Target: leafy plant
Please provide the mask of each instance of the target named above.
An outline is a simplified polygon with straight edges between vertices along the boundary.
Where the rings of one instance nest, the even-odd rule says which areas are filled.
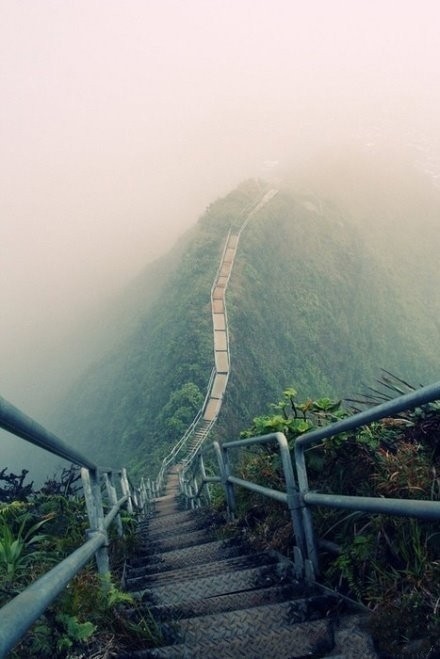
[[[385,652],[400,652],[409,641],[418,638],[422,629],[429,647],[440,648],[440,626],[438,622],[440,577],[440,533],[433,522],[357,512],[347,513],[327,508],[313,508],[313,516],[317,535],[339,545],[340,553],[335,557],[329,554],[322,556],[322,568],[328,584],[364,602],[376,611],[372,621],[372,628],[379,647]],[[387,418],[353,432],[334,437],[306,452],[310,487],[315,490],[342,494],[439,500],[440,451],[438,445],[440,426],[440,411],[435,403],[392,418]],[[282,400],[272,406],[274,416],[257,417],[245,436],[263,433],[282,424],[292,446],[301,429],[290,421],[307,420],[311,427],[332,422],[347,414],[340,402],[327,399],[297,401],[295,389],[291,388],[284,392]],[[289,555],[292,541],[290,521],[283,510],[255,495],[238,490],[240,522],[249,539],[260,546],[272,546]],[[277,454],[272,449],[258,448],[242,456],[240,466],[243,477],[276,489],[282,489],[283,483]],[[385,625],[399,615],[400,619],[390,631]],[[396,394],[405,391],[402,381],[398,381]],[[392,376],[387,375],[387,384],[393,391]]]
[[[32,561],[34,561],[41,556],[41,552],[34,547],[47,538],[47,535],[36,533],[49,519],[44,519],[26,528],[30,518],[30,516],[26,514],[19,525],[16,532],[1,514],[0,517],[0,578],[9,583],[13,581],[27,566]]]

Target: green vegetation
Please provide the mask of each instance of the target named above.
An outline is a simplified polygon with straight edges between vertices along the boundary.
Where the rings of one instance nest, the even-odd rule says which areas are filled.
[[[57,659],[96,655],[102,656],[112,651],[128,651],[157,644],[160,634],[147,609],[137,603],[132,597],[115,586],[112,579],[119,578],[126,551],[134,542],[132,518],[128,517],[124,522],[125,540],[111,536],[111,552],[112,578],[100,580],[92,561],[73,579],[61,595],[44,613],[11,653],[11,658],[51,656]],[[3,470],[0,479],[6,486],[0,488],[0,606],[4,605],[27,586],[48,571],[84,542],[88,524],[83,497],[78,496],[74,484],[78,478],[73,471],[65,471],[60,482],[52,480],[36,493],[18,477]],[[13,488],[19,500],[11,500],[9,494]]]
[[[405,209],[390,205],[391,224],[369,236],[372,209],[367,203],[354,219],[326,200],[284,189],[253,217],[243,234],[228,291],[228,307],[232,371],[219,422],[214,431],[218,439],[234,437],[255,416],[249,435],[281,430],[292,444],[298,435],[350,413],[339,400],[345,391],[359,392],[363,382],[371,382],[379,364],[416,382],[438,379],[438,234],[428,222],[419,242],[415,231],[394,231],[420,208],[405,197]],[[252,180],[210,206],[194,228],[164,257],[146,269],[114,307],[107,321],[122,329],[118,343],[80,380],[58,412],[53,429],[105,466],[129,466],[131,473],[155,476],[162,458],[177,441],[202,404],[213,363],[210,291],[229,228],[237,229],[268,186]],[[324,574],[329,584],[367,603],[374,611],[372,628],[383,652],[397,656],[408,641],[419,641],[420,652],[439,651],[439,531],[430,523],[317,509],[313,514],[319,536],[340,546],[339,555],[324,555]],[[307,453],[312,487],[323,492],[440,499],[439,408],[428,406],[398,419],[391,419],[325,442]],[[53,482],[37,493],[23,483],[26,475],[7,475],[3,469],[0,478],[0,605],[82,543],[87,522],[83,505],[68,480],[61,489]],[[112,584],[100,584],[90,566],[80,573],[24,640],[13,656],[83,656],[99,649],[105,656],[114,649],[114,636],[130,650],[138,643],[155,644],[159,634],[152,620]],[[292,543],[289,515],[282,506],[242,492],[238,500],[242,524],[251,540],[289,553]],[[239,465],[243,475],[259,483],[282,489],[278,454],[258,448]],[[295,389],[285,389],[282,399],[262,416],[263,402],[273,399],[290,381],[311,397],[301,402]],[[113,564],[117,570],[123,547],[114,539]],[[405,389],[406,384],[395,379],[387,384],[396,394]]]
[[[440,628],[438,612],[440,585],[440,535],[437,524],[418,520],[320,508],[313,508],[313,515],[317,536],[339,546],[339,555],[323,553],[323,577],[330,586],[365,603],[372,609],[371,630],[380,651],[387,656],[399,656],[412,643],[417,644],[420,657],[436,656],[440,649]],[[306,451],[311,489],[323,493],[420,499],[440,501],[440,453],[438,443],[440,428],[440,404],[434,403],[356,431],[335,437]],[[287,389],[280,402],[272,406],[272,414],[255,418],[253,425],[243,436],[283,431],[293,448],[295,438],[315,427],[332,422],[350,413],[342,408],[341,402],[328,399],[297,401],[295,390]],[[260,546],[275,548],[289,555],[293,547],[292,529],[286,508],[244,490],[238,490],[239,525],[245,530],[250,540]],[[255,448],[243,455],[239,468],[244,477],[266,486],[283,489],[283,479],[278,453],[268,448]],[[398,394],[405,385],[400,381],[387,377],[384,382]]]
[[[136,284],[136,302],[131,299],[132,321],[128,323],[132,329],[127,339],[85,376],[64,406],[57,422],[60,433],[83,446],[100,461],[108,461],[109,452],[115,465],[131,463],[131,473],[144,467],[155,475],[161,459],[175,442],[178,435],[191,420],[204,397],[213,363],[212,324],[210,313],[210,291],[228,230],[261,194],[258,184],[250,183],[241,187],[227,198],[210,206],[197,226],[162,261],[160,266],[161,276],[152,302],[150,277],[158,270],[156,265],[145,273],[145,287],[148,291],[146,306],[143,299],[144,288],[139,280]]]
[[[249,420],[294,377],[299,389],[316,396],[340,397],[346,391],[359,391],[361,382],[371,382],[380,363],[393,372],[406,374],[413,381],[432,381],[438,370],[438,355],[432,351],[438,337],[434,308],[424,303],[425,287],[417,293],[418,275],[406,272],[405,283],[411,279],[411,289],[399,287],[399,255],[417,252],[418,247],[411,234],[411,248],[391,256],[392,243],[386,259],[358,223],[350,221],[336,206],[311,196],[294,194],[286,188],[252,218],[242,236],[228,294],[232,372],[216,433],[219,438],[237,436],[245,419]],[[119,344],[81,379],[59,411],[55,427],[59,434],[88,451],[99,462],[107,464],[109,454],[115,466],[125,463],[133,470],[155,476],[162,457],[168,452],[204,397],[213,361],[210,291],[228,229],[238,226],[265,191],[264,184],[250,181],[210,206],[197,224],[168,255],[148,267],[114,309],[112,314],[124,318],[125,328]],[[423,266],[438,280],[437,269],[427,261]]]

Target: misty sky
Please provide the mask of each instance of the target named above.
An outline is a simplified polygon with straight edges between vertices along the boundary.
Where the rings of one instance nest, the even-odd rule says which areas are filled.
[[[429,143],[438,143],[440,44],[440,3],[436,0],[47,0],[0,0],[0,306],[1,310],[0,385],[2,395],[33,413],[32,393],[41,388],[38,378],[51,350],[55,351],[84,315],[113,294],[198,218],[207,204],[247,177],[265,174],[265,161],[300,161],[322,146],[338,149],[351,140],[362,141],[379,130],[396,140],[422,136]]]

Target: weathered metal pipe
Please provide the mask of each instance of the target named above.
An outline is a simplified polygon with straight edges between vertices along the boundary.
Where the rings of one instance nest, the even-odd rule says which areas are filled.
[[[96,465],[80,452],[69,446],[54,434],[50,432],[31,418],[0,396],[0,427],[21,438],[77,465],[93,470],[97,469]]]
[[[106,533],[96,532],[89,540],[46,574],[38,579],[30,586],[7,604],[1,609],[0,626],[0,657],[4,657],[16,644],[35,621],[42,615],[45,610],[62,591],[69,582],[106,541]]]

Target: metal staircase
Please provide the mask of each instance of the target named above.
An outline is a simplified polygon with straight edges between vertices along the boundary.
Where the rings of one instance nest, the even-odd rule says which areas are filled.
[[[108,530],[113,523],[118,537],[125,535],[120,510],[139,514],[139,546],[126,563],[123,585],[145,606],[161,627],[162,643],[158,646],[119,654],[120,659],[154,657],[281,659],[328,657],[351,659],[376,657],[371,640],[363,628],[363,613],[352,608],[355,604],[318,584],[320,543],[315,534],[311,510],[317,507],[440,521],[440,502],[434,500],[360,496],[310,491],[305,452],[331,438],[384,419],[440,401],[440,381],[299,436],[291,447],[282,433],[210,444],[205,441],[220,411],[230,369],[229,344],[225,294],[241,234],[250,218],[278,192],[270,189],[254,207],[243,212],[241,231],[228,234],[211,294],[215,365],[212,371],[204,403],[189,428],[163,462],[159,478],[152,483],[143,479],[134,488],[125,469],[98,465],[0,397],[0,428],[80,467],[89,526],[86,541],[1,608],[0,619],[0,657],[5,656],[94,554],[99,574],[105,579],[109,577]],[[253,552],[241,537],[224,539],[213,514],[199,507],[209,500],[212,484],[223,486],[229,521],[236,511],[235,488],[243,488],[288,506],[293,533],[293,562],[273,551]],[[275,443],[283,476],[277,490],[243,478],[240,473],[234,475],[235,452]],[[209,471],[205,467],[206,457],[211,461]],[[214,461],[219,469],[214,475]]]
[[[308,657],[371,658],[376,657],[370,637],[362,628],[363,616],[337,594],[314,583],[298,578],[293,563],[273,551],[255,553],[239,539],[220,539],[211,515],[203,512],[181,510],[178,498],[179,475],[176,467],[169,475],[165,495],[156,500],[154,516],[140,525],[140,551],[128,562],[125,574],[125,588],[143,602],[160,627],[163,646],[152,649],[147,648],[120,655],[120,659],[131,657],[186,658],[205,658],[290,659]]]

